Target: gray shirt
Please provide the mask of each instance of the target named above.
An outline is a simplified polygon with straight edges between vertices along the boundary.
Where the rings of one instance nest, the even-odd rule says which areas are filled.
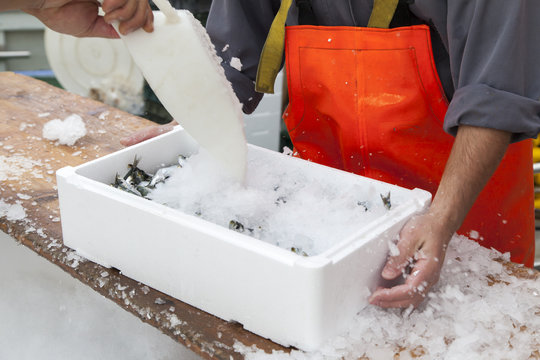
[[[398,25],[424,23],[429,25],[432,31],[433,50],[437,69],[447,96],[451,100],[444,124],[445,131],[455,135],[460,124],[505,130],[513,133],[513,141],[536,137],[540,129],[540,42],[536,36],[540,33],[540,0],[409,0],[410,22]],[[247,113],[252,112],[262,97],[254,88],[259,57],[271,24],[280,6],[280,0],[214,0],[208,18],[207,29],[219,55],[224,59],[225,72]],[[366,26],[373,6],[373,0],[312,0],[313,10],[319,24],[325,26]],[[287,21],[288,26],[298,24],[297,10],[293,3]],[[232,57],[239,58],[242,64],[241,72],[229,65]]]

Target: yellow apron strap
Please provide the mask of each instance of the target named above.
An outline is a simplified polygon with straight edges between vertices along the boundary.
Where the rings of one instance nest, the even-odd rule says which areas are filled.
[[[374,0],[374,4],[372,12],[367,26],[375,28],[389,28],[390,23],[394,16],[399,0]]]
[[[285,33],[285,22],[293,0],[282,0],[280,8],[272,24],[260,57],[255,86],[255,91],[263,93],[274,93],[274,86],[275,80],[280,69],[283,57]],[[388,28],[396,10],[399,0],[374,0],[373,10],[368,23],[368,27],[384,28]]]
[[[255,90],[262,93],[274,93],[274,85],[276,77],[280,69],[283,57],[285,32],[285,23],[292,1],[293,0],[282,0],[280,8],[272,24],[267,38],[260,57],[257,74]]]

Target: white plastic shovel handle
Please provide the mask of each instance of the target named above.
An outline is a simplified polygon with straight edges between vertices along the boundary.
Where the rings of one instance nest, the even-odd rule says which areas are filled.
[[[153,0],[154,4],[163,12],[166,17],[168,23],[176,23],[180,22],[180,17],[179,17],[177,12],[167,0]]]

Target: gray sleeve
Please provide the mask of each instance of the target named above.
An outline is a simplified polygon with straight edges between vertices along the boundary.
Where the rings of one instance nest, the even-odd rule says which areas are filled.
[[[216,48],[217,53],[223,60],[223,66],[227,77],[232,84],[235,92],[243,106],[243,111],[248,114],[253,112],[264,94],[255,92],[254,81],[256,77],[259,58],[272,22],[280,6],[280,0],[213,0],[206,27],[210,37]],[[234,61],[232,67],[230,60],[234,58],[240,59],[241,68]]]
[[[446,131],[455,136],[459,125],[467,125],[491,128],[513,132],[513,141],[536,137],[540,129],[540,42],[536,37],[540,32],[540,1],[532,0],[450,0],[441,2],[447,5],[447,36],[453,82],[456,90],[447,113],[444,126]]]

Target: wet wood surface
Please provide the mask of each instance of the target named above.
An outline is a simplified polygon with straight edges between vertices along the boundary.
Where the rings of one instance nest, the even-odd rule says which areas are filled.
[[[123,148],[119,141],[121,137],[154,124],[149,121],[115,109],[96,101],[78,96],[31,78],[3,71],[0,75],[0,167],[9,169],[0,172],[0,209],[2,203],[10,205],[18,203],[24,208],[26,216],[19,220],[0,215],[0,230],[6,232],[20,242],[120,306],[207,359],[242,359],[244,355],[234,350],[233,345],[237,342],[250,346],[254,345],[269,352],[273,350],[287,350],[277,344],[246,331],[239,324],[229,323],[124,276],[115,270],[106,268],[77,256],[71,249],[63,246],[59,207],[56,186],[55,171],[65,166],[76,166]],[[88,134],[71,146],[60,145],[42,138],[43,125],[53,119],[63,119],[72,114],[77,114],[83,118]]]
[[[115,270],[106,268],[82,258],[63,245],[55,176],[55,171],[65,166],[75,166],[121,149],[119,140],[122,136],[154,124],[149,121],[110,107],[99,102],[72,94],[37,80],[20,75],[6,72],[0,74],[0,229],[93,289],[133,314],[207,359],[242,359],[244,355],[234,350],[234,344],[239,343],[249,346],[253,345],[269,353],[273,350],[289,351],[281,346],[247,331],[238,324],[227,322],[124,276]],[[73,113],[83,117],[88,133],[73,146],[64,146],[42,138],[43,125],[53,119],[63,119]],[[539,272],[529,270],[515,264],[505,263],[506,268],[517,277],[539,279]],[[18,204],[23,207],[26,215],[22,220],[1,212],[2,205]],[[498,280],[494,278],[487,280],[488,285]]]

